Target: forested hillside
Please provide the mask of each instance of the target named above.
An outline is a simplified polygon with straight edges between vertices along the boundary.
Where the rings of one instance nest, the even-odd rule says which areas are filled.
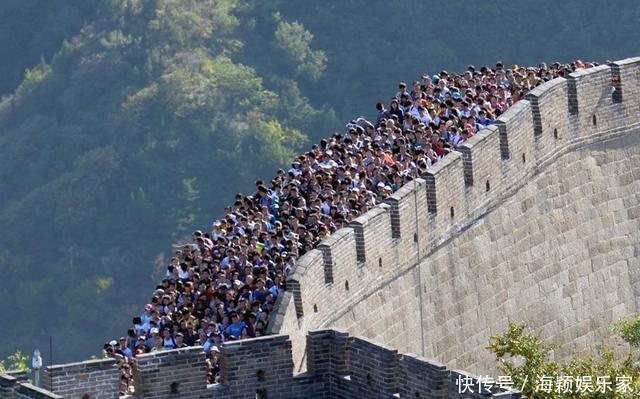
[[[538,2],[520,6],[519,2],[328,1],[194,0],[10,0],[0,5],[0,94],[6,97],[0,104],[0,309],[14,317],[0,335],[0,359],[19,348],[30,354],[35,346],[47,347],[49,335],[54,337],[55,361],[77,360],[98,352],[105,338],[123,334],[133,315],[140,312],[171,256],[171,245],[198,229],[208,228],[238,191],[250,191],[256,178],[267,177],[309,143],[338,129],[356,114],[371,115],[375,103],[386,98],[399,82],[444,69],[462,70],[469,64],[491,64],[500,59],[509,64],[533,64],[582,58],[602,61],[640,55],[640,5],[633,1],[618,1],[615,7],[602,1]]]

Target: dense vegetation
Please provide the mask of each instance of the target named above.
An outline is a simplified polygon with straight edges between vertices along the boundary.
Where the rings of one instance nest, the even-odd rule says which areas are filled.
[[[78,360],[98,351],[103,340],[123,333],[132,316],[139,312],[171,255],[169,245],[197,228],[207,227],[239,191],[250,191],[255,178],[269,176],[312,140],[327,135],[357,114],[371,115],[374,102],[391,94],[398,80],[411,79],[443,68],[461,70],[468,64],[489,64],[498,59],[523,64],[579,58],[605,60],[640,54],[640,9],[634,1],[622,1],[609,8],[594,0],[559,3],[541,0],[528,6],[505,1],[488,3],[395,1],[299,2],[247,0],[10,0],[0,8],[0,94],[7,96],[0,104],[0,237],[1,309],[14,317],[0,335],[0,359],[19,348],[30,354],[36,345],[46,349],[49,335],[54,337],[54,361]]]

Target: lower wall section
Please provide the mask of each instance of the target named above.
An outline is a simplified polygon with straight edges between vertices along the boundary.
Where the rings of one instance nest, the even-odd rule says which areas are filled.
[[[120,372],[114,359],[108,359],[90,360],[82,362],[62,365],[55,365],[44,368],[43,388],[65,398],[111,399],[118,398],[120,378]]]
[[[479,373],[495,372],[493,355],[486,349],[490,336],[503,332],[510,322],[527,322],[547,342],[561,345],[555,354],[557,358],[566,358],[577,352],[594,351],[601,341],[616,346],[622,343],[612,341],[608,326],[619,318],[640,311],[640,138],[633,132],[611,141],[593,144],[566,154],[547,166],[522,188],[423,259],[422,263],[397,277],[371,294],[364,294],[354,303],[339,310],[323,325],[344,328],[352,334],[360,334],[405,352],[415,352],[446,364]],[[291,320],[280,332],[292,334],[295,353],[309,323],[304,316],[296,327]]]
[[[136,395],[140,397],[159,398],[174,397],[187,398],[199,398],[198,392],[206,389],[207,370],[205,354],[202,347],[190,347],[182,349],[146,354],[137,356],[133,367]]]
[[[235,399],[254,398],[287,399],[373,399],[388,398],[458,399],[479,398],[526,399],[517,390],[508,390],[497,387],[470,395],[481,380],[465,371],[450,370],[444,365],[410,354],[401,354],[396,349],[380,345],[366,339],[349,336],[346,332],[331,329],[312,331],[307,336],[307,372],[294,375],[290,339],[284,334],[224,343],[219,347],[222,373],[222,383],[206,385],[205,355],[201,346],[147,354],[134,359],[134,374],[136,381],[136,395],[126,399]],[[96,368],[113,365],[113,360],[98,361],[54,366],[59,376],[69,377],[64,385],[65,395],[59,395],[33,386],[9,374],[0,374],[0,399],[101,399],[118,387],[118,380],[106,385],[95,373]],[[91,369],[93,374],[80,371]]]

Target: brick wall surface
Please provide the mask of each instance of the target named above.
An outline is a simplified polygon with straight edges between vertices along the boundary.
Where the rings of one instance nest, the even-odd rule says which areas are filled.
[[[568,108],[568,91],[566,78],[557,78],[538,87],[527,94],[525,98],[528,100],[531,106],[534,127],[535,149],[536,153],[540,154],[552,154],[572,135],[569,131]],[[540,163],[541,157],[537,156],[536,159]]]
[[[625,117],[630,118],[638,117],[637,116],[640,111],[640,57],[636,57],[614,62],[611,66],[612,70],[616,71],[620,78],[620,97],[623,102],[619,105],[623,110]]]
[[[400,397],[430,399],[445,399],[448,397],[449,373],[445,365],[434,362],[430,362],[425,359],[418,356],[409,354],[401,357],[398,363],[398,388]]]
[[[85,395],[92,399],[113,399],[118,397],[118,391],[120,378],[120,374],[114,359],[100,359],[62,365],[57,365],[45,367],[42,380],[43,388],[64,397],[75,398],[81,398]]]
[[[187,348],[165,351],[137,356],[133,367],[136,394],[140,397],[149,398],[199,398],[206,390],[207,371],[204,352],[202,347],[191,347]]]
[[[459,147],[463,162],[463,174],[465,181],[465,196],[469,211],[469,217],[477,217],[485,212],[489,204],[495,202],[502,190],[502,177],[501,156],[499,142],[498,126],[488,126]]]
[[[261,393],[268,398],[296,398],[297,390],[293,382],[293,365],[291,349],[291,342],[287,336],[269,336],[255,339],[225,343],[221,348],[222,361],[221,370],[224,380],[223,384],[228,390],[228,398],[252,398]]]

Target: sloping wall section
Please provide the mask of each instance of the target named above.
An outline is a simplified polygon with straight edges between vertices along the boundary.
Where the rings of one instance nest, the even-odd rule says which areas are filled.
[[[495,126],[485,129],[419,179],[401,188],[386,202],[361,217],[300,259],[298,267],[287,282],[290,292],[281,299],[271,331],[291,336],[296,368],[301,371],[305,366],[305,336],[308,330],[337,326],[405,352],[415,352],[454,367],[485,373],[493,370],[494,360],[485,348],[491,335],[502,332],[509,322],[526,321],[548,341],[563,345],[556,353],[560,358],[580,350],[591,350],[609,335],[608,324],[618,318],[640,310],[640,58],[633,58],[571,74],[567,79],[559,78],[538,87],[499,118]]]

